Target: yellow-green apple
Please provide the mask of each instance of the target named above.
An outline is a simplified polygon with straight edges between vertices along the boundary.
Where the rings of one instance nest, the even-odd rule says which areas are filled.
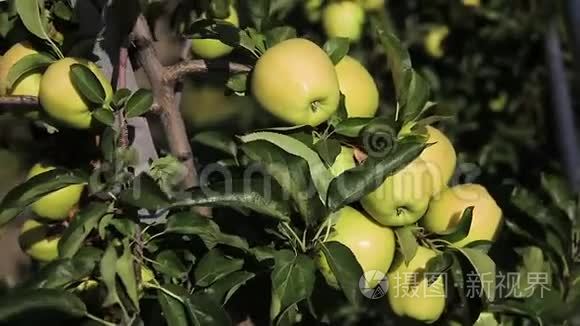
[[[421,154],[420,157],[428,166],[431,172],[433,180],[433,195],[437,194],[442,190],[446,188],[454,173],[456,165],[457,155],[452,143],[440,130],[431,126],[427,126],[428,138],[426,143],[431,145],[424,150]]]
[[[473,206],[472,220],[470,230],[467,237],[455,243],[455,245],[461,247],[478,240],[486,240],[493,241],[496,237],[500,229],[502,222],[502,211],[485,187],[477,184],[464,184],[448,188],[440,193],[438,197],[433,199],[430,204],[429,208],[422,221],[422,223],[426,230],[437,234],[441,234],[451,230],[460,223],[464,210],[469,207]]]
[[[354,150],[351,148],[346,146],[342,146],[341,151],[330,168],[332,175],[337,176],[341,175],[345,171],[355,167],[356,165],[354,158]]]
[[[385,7],[385,0],[358,0],[359,3],[361,3],[365,10],[372,11],[381,9]]]
[[[480,0],[464,0],[462,1],[465,6],[475,7],[479,7],[480,5]]]
[[[428,286],[428,279],[429,275],[425,275],[426,263],[438,254],[434,251],[420,246],[417,250],[416,254],[412,260],[406,265],[402,256],[398,255],[388,275],[388,280],[389,288],[387,292],[389,304],[396,315],[408,317],[426,323],[432,323],[439,319],[443,312],[445,307],[445,285],[441,275],[435,282]]]
[[[71,210],[77,206],[84,188],[84,184],[75,184],[63,188],[44,196],[32,204],[32,211],[37,215],[46,219],[55,220],[63,220],[67,218]],[[49,166],[38,163],[32,167],[27,178],[31,178],[42,173],[55,169],[55,166]]]
[[[191,48],[194,54],[204,59],[216,59],[227,55],[233,51],[233,47],[226,44],[217,39],[193,39],[191,42]],[[221,21],[229,23],[239,28],[239,19],[237,11],[234,6],[229,6],[229,15],[227,18],[219,20]],[[205,18],[205,14],[201,17]]]
[[[28,219],[23,225],[20,232],[19,241],[21,248],[33,259],[44,262],[50,262],[58,257],[58,243],[61,237],[58,235],[50,235],[50,231],[51,225],[45,224],[33,219]]]
[[[361,203],[365,210],[378,222],[387,226],[401,226],[414,223],[420,219],[427,210],[433,190],[433,180],[428,166],[419,157],[393,175],[388,177],[375,191],[362,198]]]
[[[449,30],[447,26],[441,25],[443,26],[437,26],[432,28],[427,34],[424,40],[424,46],[426,53],[435,58],[440,58],[444,56],[445,52],[443,45],[444,40],[446,39],[449,33]]]
[[[362,6],[355,2],[345,1],[329,3],[323,10],[322,15],[322,23],[324,31],[328,37],[342,37],[350,39],[352,41],[358,41],[361,37],[365,21],[366,15]]]
[[[390,267],[395,253],[395,237],[394,233],[390,228],[382,226],[355,209],[347,206],[331,215],[333,226],[333,230],[326,241],[336,241],[349,248],[362,268],[363,272],[377,271],[386,274]],[[338,281],[332,272],[324,254],[319,252],[316,260],[320,270],[329,285],[335,288],[339,288]],[[375,287],[380,280],[366,280],[369,288]]]
[[[336,66],[336,70],[341,93],[345,95],[345,101],[348,117],[374,117],[379,107],[379,91],[373,78],[364,66],[357,60],[349,56],[344,56]]]
[[[105,102],[110,102],[113,93],[111,85],[104,74],[95,63],[83,59],[69,58],[64,58],[50,65],[44,74],[41,80],[39,96],[40,103],[43,108],[52,118],[68,127],[79,129],[88,129],[91,125],[92,117],[89,105],[78,92],[72,82],[70,76],[70,72],[72,64],[82,64],[88,67],[95,75],[101,84],[106,94]]]
[[[305,15],[309,22],[314,23],[318,22],[321,19],[323,0],[306,0],[304,1],[303,2],[303,10]]]
[[[223,87],[221,88],[210,86],[193,87],[192,85],[186,84],[183,91],[181,105],[181,109],[184,119],[189,126],[193,128],[201,128],[210,126],[214,126],[228,120],[234,119],[236,115],[240,113],[239,107],[241,103],[239,102],[246,100],[242,97],[236,96],[225,96]]]
[[[25,75],[18,80],[9,89],[7,84],[8,80],[7,79],[9,72],[13,65],[26,56],[39,53],[28,43],[26,42],[22,42],[14,45],[6,52],[0,61],[0,95],[31,96],[38,96],[41,78],[41,73],[37,72],[32,72]]]
[[[266,51],[257,62],[253,72],[251,88],[254,97],[261,106],[278,118],[292,124],[316,126],[327,120],[337,110],[340,99],[339,84],[333,63],[325,52],[316,44],[308,40],[300,38],[296,38],[281,42]]]

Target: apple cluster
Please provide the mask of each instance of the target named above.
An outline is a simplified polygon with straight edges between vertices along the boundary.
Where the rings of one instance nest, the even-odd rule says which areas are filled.
[[[351,250],[364,272],[371,271],[381,271],[387,275],[391,285],[388,297],[391,308],[397,314],[430,323],[438,320],[445,308],[445,296],[429,295],[430,291],[444,286],[440,277],[432,289],[425,278],[415,285],[424,290],[403,289],[410,286],[404,282],[394,282],[406,276],[424,271],[429,260],[439,254],[435,249],[425,245],[419,247],[413,259],[406,265],[401,254],[396,253],[395,228],[418,224],[429,234],[436,235],[450,234],[460,224],[466,210],[472,208],[471,223],[467,237],[449,244],[460,248],[476,241],[493,241],[496,237],[502,221],[502,211],[484,186],[476,184],[449,185],[456,168],[457,155],[452,143],[441,131],[432,126],[426,126],[427,141],[428,147],[413,161],[389,177],[376,189],[360,200],[361,211],[351,207],[346,207],[330,215],[334,231],[325,240],[340,242]],[[284,41],[267,50],[255,65],[252,82],[252,92],[257,101],[267,110],[279,118],[291,124],[316,126],[328,120],[337,110],[341,92],[344,96],[348,117],[375,117],[379,103],[379,95],[373,78],[364,67],[352,57],[346,56],[335,66],[321,48],[308,40],[296,38]],[[345,144],[329,169],[335,177],[357,166],[354,149]],[[317,257],[319,268],[330,286],[338,288],[339,284],[323,254],[319,253]],[[414,129],[414,122],[402,127],[398,137],[404,137]],[[420,296],[405,297],[393,295],[412,291]],[[369,288],[378,285],[378,280],[367,280]],[[271,78],[281,75],[285,78]]]
[[[70,73],[71,66],[75,64],[82,64],[89,68],[100,82],[106,94],[105,103],[110,102],[113,93],[111,85],[106,77],[96,64],[85,59],[73,58],[64,58],[50,64],[44,73],[33,71],[25,74],[11,85],[7,85],[10,69],[19,61],[30,55],[39,54],[28,42],[22,42],[14,45],[6,52],[0,61],[0,95],[29,96],[38,97],[42,110],[50,120],[66,127],[78,129],[89,129],[92,122],[92,117],[89,105],[76,88],[71,80]],[[33,111],[27,115],[32,119],[38,119],[41,111]]]

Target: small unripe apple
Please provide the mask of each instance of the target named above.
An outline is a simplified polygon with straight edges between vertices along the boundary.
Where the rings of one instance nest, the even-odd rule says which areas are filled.
[[[227,55],[233,51],[233,47],[230,46],[216,39],[193,39],[191,42],[191,46],[193,53],[200,57],[204,59],[216,59]],[[234,6],[229,6],[229,16],[221,21],[227,22],[239,28],[239,19],[237,11]],[[203,17],[205,19],[205,13]]]
[[[195,128],[201,128],[218,125],[223,122],[234,119],[240,112],[242,102],[246,100],[246,97],[232,96],[225,96],[223,87],[204,86],[194,87],[190,84],[186,84],[182,92],[181,111],[184,119],[188,126]]]
[[[327,54],[316,44],[306,39],[296,38],[281,42],[266,51],[257,62],[252,77],[252,93],[259,104],[268,111],[280,119],[292,124],[316,126],[327,120],[338,108],[340,97],[338,80],[334,66]]]
[[[362,268],[363,272],[377,271],[386,274],[390,267],[395,253],[395,237],[394,233],[390,228],[382,226],[355,209],[347,206],[330,216],[334,223],[332,233],[326,241],[335,241],[340,243],[349,248]],[[319,252],[316,260],[320,270],[329,285],[334,288],[339,288],[339,284],[330,267],[323,252]],[[367,287],[371,288],[376,286],[380,280],[367,280]]]
[[[41,80],[39,98],[42,107],[52,118],[66,126],[78,129],[88,129],[91,125],[92,119],[91,110],[88,104],[74,86],[70,77],[70,69],[73,64],[83,64],[89,68],[95,75],[100,82],[106,94],[105,103],[111,100],[113,92],[110,82],[97,65],[92,62],[83,59],[69,58],[64,58],[50,65],[44,74]]]
[[[445,307],[445,286],[442,275],[430,286],[428,286],[428,275],[425,275],[426,263],[437,254],[434,250],[419,246],[417,250],[416,254],[407,266],[401,256],[397,256],[388,275],[388,280],[389,288],[387,292],[389,304],[396,315],[409,317],[427,323],[432,323],[439,319],[443,312]]]
[[[32,211],[37,215],[46,219],[55,220],[65,220],[68,216],[70,211],[77,206],[84,188],[84,184],[79,184],[77,185],[71,185],[48,194],[44,196],[32,204]],[[31,178],[39,174],[55,169],[55,167],[45,165],[38,163],[32,167],[27,178]]]
[[[435,58],[440,58],[444,56],[445,52],[443,45],[444,40],[446,39],[449,33],[449,30],[447,26],[438,26],[434,27],[429,31],[424,40],[424,46],[426,53]]]
[[[28,73],[15,82],[10,89],[8,89],[7,80],[9,72],[13,65],[26,56],[39,53],[28,43],[26,42],[22,42],[14,45],[5,53],[0,61],[0,95],[29,96],[38,96],[41,78],[42,74],[38,72]]]
[[[358,0],[363,6],[365,10],[372,11],[378,10],[384,8],[385,6],[385,0]]]
[[[473,205],[472,220],[470,230],[466,238],[455,243],[455,245],[461,247],[478,240],[485,240],[494,241],[500,229],[502,222],[502,211],[485,187],[477,184],[464,184],[449,188],[441,192],[438,197],[433,199],[430,204],[429,208],[422,221],[423,225],[427,231],[439,234],[445,233],[460,223],[464,210]]]
[[[344,56],[336,66],[336,70],[339,82],[340,92],[345,95],[345,101],[348,117],[374,117],[379,107],[379,91],[373,78],[364,66],[357,60],[349,56]]]
[[[19,241],[21,248],[33,259],[44,262],[50,262],[58,257],[58,243],[61,237],[58,235],[50,235],[50,225],[42,223],[33,219],[28,219],[23,225],[20,232]]]
[[[329,38],[338,37],[342,37],[350,39],[352,41],[358,41],[361,37],[366,17],[363,7],[356,2],[342,1],[340,2],[334,2],[330,3],[323,9],[322,18],[323,29]]]
[[[480,7],[481,3],[480,4],[480,0],[464,0],[462,1],[464,6],[473,7]]]

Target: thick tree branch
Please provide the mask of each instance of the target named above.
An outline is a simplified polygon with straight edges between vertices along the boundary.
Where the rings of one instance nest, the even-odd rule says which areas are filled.
[[[173,83],[181,79],[188,74],[194,74],[207,73],[211,71],[226,71],[232,73],[250,72],[251,67],[242,64],[225,61],[213,61],[209,62],[204,60],[188,60],[176,64],[166,68],[164,80],[169,83]]]
[[[0,110],[6,109],[10,109],[13,107],[35,107],[39,105],[38,97],[33,96],[4,96],[0,98]]]
[[[197,172],[195,168],[193,156],[183,120],[176,104],[174,92],[174,82],[164,80],[165,70],[158,58],[153,45],[153,38],[147,22],[144,16],[140,15],[137,19],[132,32],[132,39],[137,48],[137,57],[143,68],[151,84],[152,90],[157,104],[160,108],[159,113],[161,122],[167,138],[171,152],[175,156],[187,167],[188,173],[184,181],[184,186],[188,188],[198,186]]]

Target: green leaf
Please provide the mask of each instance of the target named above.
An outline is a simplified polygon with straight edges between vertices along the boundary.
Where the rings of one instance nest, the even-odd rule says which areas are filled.
[[[48,40],[50,39],[47,30],[47,21],[45,17],[44,10],[44,0],[19,0],[14,2],[17,11],[23,23],[28,30],[30,32],[41,39]]]
[[[274,257],[275,263],[271,276],[273,290],[276,296],[280,301],[280,312],[285,311],[288,307],[309,297],[313,291],[315,280],[315,265],[313,260],[308,256],[301,254],[296,254],[292,251],[288,250],[277,251]]]
[[[56,17],[66,21],[70,21],[73,20],[74,16],[73,10],[69,6],[66,2],[65,0],[56,2],[52,9],[52,11]]]
[[[257,132],[240,137],[243,142],[247,143],[259,140],[264,140],[270,142],[291,154],[303,158],[308,164],[312,179],[322,202],[325,202],[327,196],[328,188],[333,177],[329,170],[325,166],[316,152],[315,152],[303,143],[296,139],[286,135],[270,132]]]
[[[157,294],[157,298],[159,302],[163,312],[167,326],[189,326],[188,317],[186,313],[185,306],[181,302],[164,292],[158,289]],[[174,292],[173,284],[169,284],[165,287],[167,291]],[[187,293],[186,289],[182,289],[183,291]]]
[[[335,211],[346,205],[356,202],[369,193],[377,189],[384,181],[389,176],[393,174],[419,156],[425,147],[425,143],[411,141],[397,143],[387,156],[381,159],[370,156],[360,165],[346,171],[332,181],[329,187],[327,204],[332,211]]]
[[[322,202],[313,190],[313,182],[308,171],[308,164],[304,159],[286,152],[281,148],[273,144],[266,141],[255,141],[241,145],[241,149],[251,160],[256,162],[262,166],[277,182],[281,186],[285,193],[289,195],[295,204],[298,211],[307,225],[313,225],[322,217],[326,215],[325,209]]]
[[[118,258],[114,245],[111,243],[107,248],[104,253],[102,259],[100,263],[100,271],[101,277],[105,285],[107,290],[107,294],[104,300],[103,305],[105,307],[110,306],[114,304],[121,302],[120,301],[117,291],[116,276],[116,262]]]
[[[195,235],[199,236],[206,246],[210,249],[214,248],[218,244],[234,247],[244,250],[248,250],[249,248],[247,241],[240,237],[222,233],[218,225],[209,218],[192,212],[182,212],[171,215],[168,219],[164,233],[174,233],[186,235]]]
[[[224,132],[216,131],[205,131],[194,136],[192,141],[203,145],[220,151],[230,155],[235,158],[237,155],[237,146],[236,144],[230,135]]]
[[[519,209],[524,212],[535,221],[546,227],[550,228],[555,231],[564,246],[569,247],[571,235],[570,231],[572,226],[571,221],[558,210],[543,204],[541,198],[524,188],[515,188],[512,193],[511,198],[511,202]]]
[[[113,113],[110,109],[106,108],[98,108],[92,111],[92,117],[103,124],[110,127],[114,126],[115,121],[115,117]]]
[[[542,187],[550,196],[555,205],[565,212],[570,219],[574,221],[575,213],[575,205],[574,203],[575,199],[566,182],[562,177],[556,175],[545,173],[541,173],[541,179]]]
[[[348,54],[350,46],[350,42],[348,38],[336,37],[337,38],[332,38],[327,41],[323,46],[323,48],[330,58],[334,65],[338,64],[342,59],[342,58]]]
[[[230,89],[234,92],[240,94],[245,94],[248,88],[248,73],[244,72],[242,73],[237,73],[230,76],[226,84],[226,87]]]
[[[474,268],[479,278],[482,289],[490,302],[493,302],[495,298],[495,292],[496,288],[495,284],[496,280],[496,266],[493,260],[486,254],[476,249],[466,248],[461,248],[456,249],[463,254],[469,261]]]
[[[267,47],[270,48],[279,43],[283,41],[297,37],[296,29],[292,27],[288,26],[281,26],[268,30],[265,34]]]
[[[404,123],[419,119],[427,103],[430,96],[430,90],[429,85],[426,80],[413,70],[411,60],[408,51],[404,49],[400,40],[386,28],[378,18],[372,16],[371,23],[373,28],[377,33],[379,39],[385,51],[391,71],[397,97],[398,104],[402,113],[397,116],[402,117]]]
[[[58,244],[59,256],[63,258],[69,258],[75,255],[82,246],[84,241],[89,234],[97,225],[101,217],[107,213],[109,206],[107,203],[91,202],[87,207],[82,210],[70,224],[67,228]]]
[[[449,252],[444,252],[432,258],[426,263],[425,271],[425,275],[428,275],[428,286],[431,286],[439,278],[441,274],[443,274],[449,270],[452,266],[453,262],[453,257]]]
[[[494,243],[493,241],[485,240],[478,240],[471,242],[466,245],[465,246],[465,247],[479,250],[483,252],[487,252],[490,250]]]
[[[19,60],[11,67],[7,76],[7,89],[11,89],[18,80],[31,73],[41,71],[46,67],[55,61],[51,56],[41,53],[34,53],[36,54],[31,54],[24,57]]]
[[[135,308],[139,308],[139,301],[137,283],[135,270],[134,265],[134,259],[131,248],[129,244],[129,239],[125,238],[123,242],[123,253],[116,262],[116,272],[120,279],[122,284],[123,284],[128,296],[132,302]]]
[[[419,246],[416,238],[413,232],[416,226],[412,225],[401,227],[394,230],[406,265],[408,265],[413,258],[414,258],[416,253]]]
[[[70,293],[61,290],[47,289],[37,289],[33,290],[13,291],[8,295],[4,295],[0,300],[0,320],[2,323],[9,322],[13,318],[26,314],[30,314],[36,311],[50,311],[57,312],[74,317],[83,317],[87,312],[85,304],[76,296]]]
[[[131,95],[131,91],[130,90],[126,88],[121,88],[123,89],[118,89],[113,96],[111,101],[112,103],[117,109],[123,107]]]
[[[248,281],[254,277],[256,274],[241,270],[229,274],[219,279],[212,284],[203,291],[204,295],[210,296],[214,301],[225,305],[236,291]]]
[[[155,258],[156,264],[153,264],[154,269],[158,271],[171,277],[180,279],[186,277],[189,270],[184,264],[181,259],[176,252],[176,251],[168,249],[160,252]]]
[[[361,306],[363,299],[359,286],[359,280],[364,275],[361,267],[356,258],[349,248],[338,242],[332,241],[321,244],[320,247],[325,256],[328,263],[331,269],[343,291],[347,299],[354,305]]]
[[[183,36],[188,38],[197,39],[216,39],[227,45],[234,47],[239,46],[241,39],[241,32],[239,28],[228,22],[221,20],[204,19],[193,22],[186,30]]]
[[[120,196],[120,200],[125,203],[138,208],[142,208],[150,210],[157,210],[170,206],[170,202],[165,193],[160,188],[158,184],[147,174],[140,174],[134,181],[131,187],[121,192]]]
[[[93,104],[102,105],[105,103],[106,95],[105,91],[101,83],[94,73],[88,67],[83,64],[73,64],[70,68],[70,76],[72,84],[80,95],[85,99]]]
[[[439,233],[442,236],[439,238],[446,240],[450,242],[457,242],[462,240],[466,238],[469,233],[472,223],[474,206],[470,206],[465,209],[462,214],[458,224],[455,227],[451,228],[445,232]]]
[[[341,143],[337,140],[329,138],[325,139],[319,141],[314,144],[315,148],[319,155],[328,166],[332,166],[335,161],[337,156],[341,153]]]
[[[140,116],[149,111],[154,101],[152,91],[145,89],[138,89],[127,101],[125,111],[126,118],[131,118]]]
[[[335,128],[335,133],[348,137],[352,137],[353,138],[358,137],[361,132],[374,118],[347,118],[339,123]]]
[[[191,323],[195,326],[225,326],[232,325],[232,321],[230,320],[229,316],[222,306],[207,296],[195,294],[185,299],[186,309]]]
[[[189,194],[189,198],[174,203],[171,207],[196,206],[219,206],[239,208],[240,207],[246,208],[273,218],[285,221],[289,221],[291,212],[288,203],[282,197],[282,192],[278,185],[266,179],[252,178],[254,179],[234,180],[226,182],[220,182],[192,189]]]
[[[241,269],[244,263],[244,259],[226,257],[219,249],[212,249],[200,260],[195,269],[194,274],[197,286],[206,287],[225,276]]]
[[[25,208],[39,199],[43,196],[63,188],[70,185],[86,183],[86,176],[79,171],[70,171],[58,168],[35,176],[29,179],[25,182],[12,189],[4,198],[0,206],[0,226],[8,222],[22,212]]]

